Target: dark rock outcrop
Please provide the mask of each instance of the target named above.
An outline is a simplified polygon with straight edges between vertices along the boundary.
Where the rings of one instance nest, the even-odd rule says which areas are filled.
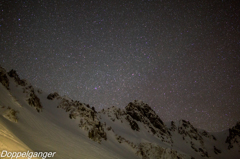
[[[26,85],[28,86],[23,87],[23,93],[27,94],[26,95],[26,99],[29,105],[35,108],[38,112],[42,111],[42,107],[43,108],[41,103],[40,100],[36,94],[34,88],[30,85]]]
[[[80,122],[78,126],[84,130],[88,131],[88,137],[94,141],[98,142],[99,143],[103,140],[101,139],[107,140],[107,135],[105,131],[104,130],[104,126],[100,121],[97,116],[97,113],[93,107],[91,109],[90,106],[85,104],[78,101],[69,100],[61,97],[61,101],[59,105],[56,107],[64,109],[66,112],[70,112],[69,114],[69,118],[71,119],[75,119],[79,118]],[[53,96],[57,96],[57,94],[54,95],[54,94],[49,97],[49,98],[54,99]]]
[[[177,128],[174,122],[175,121],[171,121],[171,126],[170,131],[175,131]]]
[[[133,120],[131,116],[128,115],[127,114],[126,119],[130,124],[131,128],[134,130],[139,131],[139,127],[137,123]]]
[[[214,145],[214,153],[217,154],[221,153],[221,150],[217,149]]]
[[[208,154],[209,153],[205,151],[201,148],[199,148],[199,152],[202,158],[203,157],[209,157]]]
[[[165,148],[160,146],[156,144],[150,143],[140,143],[138,146],[138,148],[137,155],[143,158],[144,159],[150,159],[155,158],[153,159],[161,158],[178,159],[183,159],[190,158],[190,156],[177,151],[169,148]]]
[[[164,124],[163,122],[158,116],[152,109],[149,105],[144,103],[141,101],[139,101],[135,100],[134,102],[130,102],[125,108],[126,109],[126,113],[131,116],[131,117],[137,121],[144,123],[144,124],[149,126],[149,128],[152,132],[154,135],[157,131],[158,132],[162,135],[166,135],[169,136],[171,135],[167,128]]]
[[[12,69],[12,70],[8,72],[8,75],[13,78],[14,78],[15,82],[19,85],[24,86],[26,86],[27,82],[25,80],[21,80],[15,70]]]
[[[60,97],[58,93],[56,92],[52,93],[50,93],[47,97],[47,99],[52,100],[58,97]]]
[[[240,122],[238,122],[235,126],[229,129],[229,134],[226,140],[226,143],[230,144],[228,145],[228,149],[229,149],[233,148],[234,144],[238,145],[239,149],[240,147]]]
[[[198,152],[198,150],[195,145],[194,145],[192,141],[189,143],[191,144],[191,148],[196,152]]]
[[[108,107],[105,111],[104,108],[101,112],[101,113],[106,114],[107,114],[107,115],[110,119],[111,120],[114,122],[116,121],[114,120],[119,120],[122,124],[124,120],[124,119],[128,122],[132,130],[139,131],[140,129],[138,125],[136,120],[134,120],[131,116],[127,114],[125,110],[118,108],[114,106],[113,106],[109,108]]]
[[[8,107],[3,116],[4,117],[10,121],[13,122],[17,123],[18,122],[18,118],[17,115],[19,112],[19,111],[12,109],[14,108]]]
[[[5,88],[9,90],[9,79],[7,77],[7,73],[5,69],[0,66],[0,81]]]
[[[216,137],[213,135],[211,135],[206,131],[205,130],[201,132],[201,135],[210,139],[216,140]]]
[[[183,137],[184,138],[189,137],[191,141],[192,140],[196,140],[199,141],[203,146],[203,139],[201,135],[200,134],[197,129],[192,126],[189,121],[181,120],[180,119],[178,129],[178,133],[182,135]]]
[[[28,99],[27,100],[29,105],[35,108],[38,112],[42,111],[42,106],[40,100],[36,95],[33,89],[30,94]]]

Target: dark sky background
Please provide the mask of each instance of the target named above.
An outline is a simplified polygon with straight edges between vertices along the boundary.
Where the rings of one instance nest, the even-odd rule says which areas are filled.
[[[209,131],[220,131],[236,124],[240,119],[240,13],[239,0],[193,0],[189,1],[184,0],[87,0],[2,0],[0,5],[1,9],[0,26],[1,30],[0,59],[0,65],[7,70],[15,69],[21,78],[25,78],[34,85],[49,93],[56,91],[62,95],[66,95],[75,100],[89,104],[98,110],[114,105],[122,108],[135,99],[141,100],[150,105],[158,114],[163,121],[177,120],[182,119],[188,120],[196,127],[205,129]]]

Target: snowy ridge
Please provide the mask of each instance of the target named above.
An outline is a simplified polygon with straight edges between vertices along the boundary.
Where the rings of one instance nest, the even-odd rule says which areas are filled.
[[[7,73],[4,68],[0,67],[0,148],[0,153],[2,150],[23,151],[29,150],[36,151],[57,151],[56,159],[68,158],[76,159],[83,158],[114,158],[118,159],[127,158],[131,159],[138,158],[149,159],[174,158],[178,159],[223,158],[231,158],[235,159],[240,158],[240,123],[226,131],[216,133],[212,133],[196,128],[188,121],[182,120],[168,123],[164,123],[148,104],[138,100],[131,101],[123,110],[114,106],[97,112],[95,108],[79,101],[75,101],[65,96],[60,96],[57,92],[49,94],[33,87],[30,83],[25,80],[21,80],[14,69]]]
[[[84,130],[88,131],[88,137],[95,141],[99,142],[100,143],[102,139],[106,140],[108,138],[107,137],[102,124],[97,117],[97,113],[94,108],[95,107],[90,108],[90,106],[88,104],[82,103],[78,101],[74,101],[69,98],[64,97],[60,97],[56,92],[52,94],[49,94],[47,98],[50,100],[57,98],[60,102],[57,108],[61,108],[65,110],[66,112],[70,112],[69,114],[69,118],[72,119],[77,119],[81,122],[79,122],[79,127],[80,127]]]

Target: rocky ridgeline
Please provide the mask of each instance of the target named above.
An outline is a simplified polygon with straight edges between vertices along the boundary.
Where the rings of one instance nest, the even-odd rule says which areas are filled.
[[[162,142],[172,143],[171,136],[170,132],[153,110],[146,104],[140,101],[135,100],[135,101],[129,103],[126,107],[126,109],[121,109],[114,106],[111,107],[104,110],[104,109],[100,111],[100,114],[103,114],[107,116],[110,120],[114,122],[118,121],[122,123],[128,122],[127,123],[129,124],[129,128],[130,128],[135,131],[141,131],[139,124],[142,123],[147,130],[149,130],[149,133],[153,135],[158,135],[160,140],[164,141]],[[116,139],[120,144],[124,143],[129,145],[129,146],[133,148],[133,149],[139,157],[146,159],[155,158],[176,158],[183,159],[188,158],[190,159],[191,157],[185,154],[180,153],[174,150],[163,148],[159,145],[145,142],[136,144],[121,136],[117,134],[119,132],[115,132],[111,127],[108,127],[107,130],[112,130],[112,131],[115,135]]]
[[[140,128],[139,124],[142,123],[147,131],[153,135],[157,136],[161,141],[169,143],[172,143],[171,134],[160,118],[158,116],[151,108],[150,106],[146,104],[141,101],[134,100],[134,101],[129,103],[125,108],[126,109],[121,109],[114,106],[105,110],[104,109],[100,112],[107,115],[109,119],[113,121],[118,120],[122,123],[127,122],[132,130],[137,131],[141,131]]]
[[[97,116],[97,112],[95,111],[94,107],[91,107],[87,104],[76,101],[71,100],[61,97],[56,93],[54,93],[48,95],[47,99],[52,100],[57,99],[61,99],[61,101],[57,108],[61,108],[65,110],[67,112],[69,112],[69,118],[72,119],[78,119],[80,123],[79,122],[79,127],[80,127],[84,130],[88,131],[88,137],[94,141],[96,141],[100,143],[103,140],[101,139],[107,140],[107,136],[105,130],[104,132],[104,127],[102,123],[100,121]]]
[[[127,144],[132,147],[136,154],[138,156],[144,159],[162,158],[166,158],[183,159],[194,159],[194,158],[186,154],[184,154],[175,150],[168,148],[164,148],[156,144],[152,143],[145,142],[143,143],[135,144],[124,138],[120,136],[115,134],[117,140],[120,144],[123,143]]]
[[[42,106],[40,100],[35,93],[34,89],[30,83],[28,83],[25,79],[21,80],[15,70],[12,70],[7,73],[5,69],[0,66],[0,81],[3,85],[4,86],[9,90],[9,80],[7,76],[10,76],[8,77],[13,78],[17,86],[22,86],[23,92],[24,93],[26,94],[26,100],[29,105],[35,108],[38,112],[42,111]],[[38,90],[39,93],[42,91]]]
[[[161,158],[168,159],[192,159],[192,157],[186,154],[180,153],[178,151],[170,149],[171,148],[164,148],[156,144],[150,143],[140,143],[138,147],[137,155],[140,156],[144,159],[156,159]]]
[[[27,85],[27,83],[25,87],[23,87],[23,91],[26,95],[27,101],[29,105],[35,108],[38,112],[42,111],[42,107],[43,108],[41,104],[40,100],[37,96],[34,89],[31,85]],[[42,91],[38,90],[39,93]]]
[[[134,119],[129,115],[127,114],[125,110],[118,108],[114,106],[113,106],[109,108],[108,107],[105,111],[104,108],[101,112],[101,113],[106,114],[107,114],[107,115],[110,119],[111,120],[114,122],[116,120],[120,120],[121,123],[124,123],[122,122],[127,121],[130,126],[132,130],[139,131],[140,129],[138,125]]]
[[[215,136],[210,134],[204,130],[201,132],[200,133],[201,135],[205,137],[216,141],[217,140]]]
[[[38,98],[32,85],[25,80],[21,80],[15,70],[12,70],[8,72],[9,77],[14,78],[15,83],[18,85],[22,86],[23,92],[24,93],[26,94],[26,100],[29,105],[35,108],[38,112],[42,111],[42,107],[43,108],[41,104],[40,99]],[[38,92],[41,92],[39,89]]]
[[[181,135],[182,135],[183,140],[187,143],[190,143],[191,147],[195,152],[199,153],[200,156],[201,154],[201,157],[209,157],[208,153],[204,146],[203,136],[216,140],[216,139],[213,135],[209,135],[206,131],[201,132],[199,131],[191,125],[189,121],[181,120],[180,120],[178,124],[178,128],[176,125],[172,120],[171,124],[171,128],[168,130],[172,131],[176,131]]]
[[[188,137],[191,139],[189,140],[194,140],[199,141],[203,146],[203,139],[202,137],[196,128],[193,127],[193,125],[191,125],[189,121],[181,120],[179,122],[178,129],[178,133],[182,135],[184,140]]]
[[[204,130],[199,130],[193,127],[193,125],[191,125],[189,121],[181,120],[180,119],[178,127],[175,123],[175,122],[172,121],[171,123],[171,127],[168,129],[173,132],[176,131],[180,134],[185,142],[188,143],[190,142],[191,148],[196,152],[202,157],[209,157],[208,153],[204,146],[203,136],[204,137],[211,139],[215,141],[217,140],[215,136],[210,134]],[[213,147],[215,155],[216,154],[220,154],[221,152],[221,150],[220,150],[215,146]]]
[[[26,80],[21,80],[15,70],[12,69],[12,70],[8,72],[8,75],[13,78],[14,78],[15,82],[19,85],[24,86],[28,85],[27,84]]]
[[[120,144],[123,143],[127,144],[133,148],[133,149],[136,153],[136,155],[144,159],[162,158],[166,158],[183,159],[194,159],[194,158],[186,154],[184,154],[175,150],[168,148],[164,148],[158,145],[157,144],[144,142],[144,143],[135,144],[124,138],[120,136],[115,134],[117,140]]]
[[[134,102],[130,102],[125,108],[126,110],[126,114],[127,114],[135,121],[141,122],[144,124],[145,128],[151,131],[153,135],[155,135],[160,138],[161,138],[162,141],[170,143],[172,142],[171,138],[171,134],[170,132],[164,124],[163,122],[158,116],[152,109],[149,105],[144,103],[141,101],[134,100]]]
[[[0,81],[5,88],[9,90],[9,79],[8,79],[6,70],[0,66]]]
[[[62,99],[62,97],[56,92],[52,93],[47,96],[47,99],[51,100],[58,99]]]
[[[140,147],[136,144],[135,144],[132,142],[119,135],[115,134],[115,136],[117,140],[120,144],[123,143],[125,143],[132,147],[133,149],[138,150],[139,148]]]
[[[171,131],[176,131],[177,129],[177,128],[174,121],[171,121],[171,127],[168,129]]]
[[[238,122],[235,126],[229,129],[229,134],[226,140],[226,143],[230,144],[228,145],[228,149],[230,149],[234,147],[234,145],[237,145],[239,148],[240,150],[240,122]]]

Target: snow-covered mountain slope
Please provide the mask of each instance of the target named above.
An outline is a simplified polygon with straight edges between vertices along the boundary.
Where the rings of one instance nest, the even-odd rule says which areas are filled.
[[[38,89],[32,89],[31,91],[26,91],[30,85],[28,82],[25,86],[18,85],[16,81],[8,75],[6,75],[9,81],[9,91],[0,83],[0,114],[1,132],[0,137],[5,139],[0,141],[1,148],[0,151],[5,150],[22,151],[26,150],[39,151],[52,151],[57,152],[54,158],[61,159],[65,159],[96,158],[94,159],[102,158],[111,159],[134,158],[138,158],[134,153],[134,151],[127,146],[119,145],[114,136],[108,136],[109,141],[98,143],[88,138],[88,132],[81,128],[79,126],[80,117],[75,119],[70,119],[69,114],[64,111],[66,110],[57,107],[62,103],[61,99],[55,100],[47,100],[48,94],[43,92]],[[28,92],[32,93],[32,90],[38,99],[34,98],[35,100],[39,100],[42,107],[38,110],[39,106],[35,101],[32,106],[28,101],[29,97],[31,97]],[[11,117],[6,116],[8,108],[18,112],[10,115]],[[7,139],[11,136],[12,142]],[[18,120],[12,120],[12,118],[16,119]]]
[[[139,158],[147,159],[176,158],[192,159],[203,158],[240,158],[240,148],[239,144],[240,138],[240,122],[234,127],[223,132],[215,133],[210,133],[196,128],[187,121],[183,120],[175,122],[164,123],[149,105],[137,100],[130,102],[123,110],[114,106],[96,113],[95,108],[79,101],[74,101],[67,97],[61,96],[57,93],[46,93],[34,87],[28,82],[20,79],[14,70],[7,72],[0,66],[0,153],[2,150],[15,151],[52,151],[56,152],[55,158],[59,159],[67,158],[71,159],[92,158],[130,159]]]

